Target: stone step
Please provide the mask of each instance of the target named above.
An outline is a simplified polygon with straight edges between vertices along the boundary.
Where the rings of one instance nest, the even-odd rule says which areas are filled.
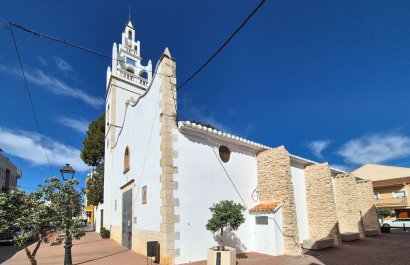
[[[377,229],[365,229],[365,233],[367,237],[378,236],[379,234],[379,230]]]
[[[343,242],[348,242],[356,240],[359,240],[360,238],[360,234],[355,232],[348,232],[344,233],[341,233],[341,238]]]
[[[303,248],[308,249],[314,250],[318,250],[334,246],[334,239],[332,238],[324,238],[320,239],[308,239],[303,241]]]

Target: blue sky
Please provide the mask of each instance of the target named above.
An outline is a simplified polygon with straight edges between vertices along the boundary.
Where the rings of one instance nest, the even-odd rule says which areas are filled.
[[[410,1],[267,1],[263,8],[206,69],[178,93],[179,119],[184,120],[200,120],[240,136],[271,146],[284,145],[292,153],[318,161],[327,161],[341,168],[354,169],[366,163],[380,163],[399,166],[410,166],[410,126],[408,122],[410,114],[410,15]],[[154,65],[167,46],[177,63],[177,77],[180,85],[227,38],[257,4],[257,1],[93,1],[30,1],[2,0],[0,4],[0,23],[11,21],[42,32],[62,38],[110,55],[113,41],[118,42],[128,17],[128,7],[132,5],[132,20],[142,47],[143,63],[151,59]],[[106,69],[110,61],[15,30],[17,40],[42,131],[44,135],[53,169],[56,174],[64,163],[72,163],[77,171],[76,175],[83,183],[88,169],[81,161],[79,155],[86,125],[103,112]],[[0,29],[0,115],[0,147],[23,171],[23,177],[19,182],[20,186],[32,188],[51,175],[41,147],[9,30]]]

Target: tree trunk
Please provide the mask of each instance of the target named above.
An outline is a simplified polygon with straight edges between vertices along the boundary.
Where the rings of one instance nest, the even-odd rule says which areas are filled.
[[[30,251],[29,251],[27,247],[24,247],[26,254],[31,264],[32,265],[37,265],[37,262],[34,256],[33,257]]]
[[[222,251],[226,250],[224,249],[223,240],[223,228],[221,228],[221,232],[220,237],[221,235],[220,240],[220,250]]]

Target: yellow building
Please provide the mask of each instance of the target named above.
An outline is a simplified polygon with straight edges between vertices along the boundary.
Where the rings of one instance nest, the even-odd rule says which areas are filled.
[[[385,208],[394,210],[398,218],[410,218],[410,202],[408,198],[408,195],[410,191],[410,168],[399,167],[371,164],[367,164],[362,167],[352,172],[354,174],[359,177],[369,179],[373,181],[373,188],[375,196],[375,204],[377,208]]]
[[[89,195],[89,191],[87,188],[86,191],[84,203],[84,211],[87,217],[88,223],[89,224],[93,225],[95,220],[94,219],[94,205],[88,205],[87,198],[88,193]],[[86,187],[87,185],[91,178],[86,178]]]

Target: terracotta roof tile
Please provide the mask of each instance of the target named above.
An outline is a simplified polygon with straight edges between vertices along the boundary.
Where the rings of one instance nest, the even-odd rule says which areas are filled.
[[[400,178],[396,178],[383,180],[375,181],[371,182],[373,183],[373,187],[393,186],[396,185],[403,185],[403,183],[410,183],[410,177],[402,177]]]
[[[269,212],[274,210],[282,203],[278,202],[264,202],[266,203],[261,203],[257,205],[250,209],[251,212]]]

